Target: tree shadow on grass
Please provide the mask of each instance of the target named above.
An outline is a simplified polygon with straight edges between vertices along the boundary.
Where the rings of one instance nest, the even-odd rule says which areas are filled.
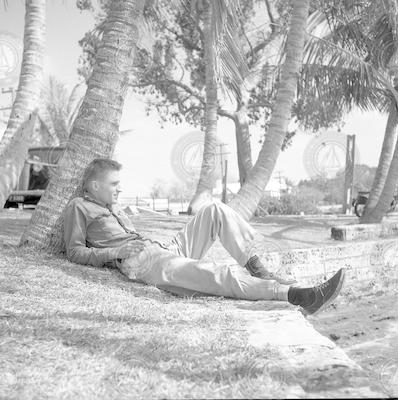
[[[305,228],[311,227],[326,228],[338,224],[338,225],[351,224],[355,218],[351,219],[341,220],[341,221],[336,218],[328,218],[322,219],[314,217],[315,218],[303,218],[299,216],[295,217],[273,216],[269,216],[261,218],[256,218],[250,221],[254,224],[260,224],[264,225],[271,224],[289,226],[297,226]]]
[[[2,241],[6,239],[8,243],[11,238],[13,242],[18,243],[20,237],[22,233],[30,221],[28,219],[8,218],[0,218],[1,222],[0,221],[1,226],[0,237]]]
[[[239,301],[234,303],[234,307],[238,309],[253,311],[262,311],[260,312],[269,311],[279,311],[286,310],[293,311],[296,309],[290,303],[282,301],[268,300],[270,301]]]
[[[256,311],[268,311],[288,309],[292,306],[286,302],[269,300],[271,301],[257,300],[257,301],[223,297],[174,286],[155,286],[146,284],[139,281],[129,279],[116,268],[100,268],[72,263],[63,258],[61,263],[52,263],[47,265],[66,274],[84,281],[89,281],[96,284],[101,284],[126,291],[133,294],[137,297],[149,297],[154,300],[159,300],[163,303],[168,303],[176,301],[188,301],[192,304],[199,304],[204,307],[211,307],[220,302],[232,309],[235,308]]]
[[[91,266],[78,264],[70,262],[65,257],[59,257],[49,256],[44,253],[44,257],[50,258],[50,262],[46,261],[45,265],[57,271],[61,271],[65,274],[83,281],[88,281],[95,284],[101,284],[110,287],[123,290],[134,295],[136,297],[149,297],[154,300],[159,300],[164,303],[184,300],[193,303],[203,303],[203,300],[213,298],[217,301],[220,297],[176,287],[172,286],[164,287],[160,286],[156,287],[137,280],[131,280],[123,274],[116,268],[98,268]]]
[[[56,311],[50,314],[36,314],[22,313],[14,314],[10,312],[7,312],[2,316],[10,322],[17,319],[23,321],[26,325],[27,321],[31,321],[34,323],[44,322],[48,324],[49,318],[53,317],[57,319],[76,321],[87,321],[101,323],[115,322],[130,325],[143,325],[154,324],[154,321],[149,319],[135,316],[127,313],[125,314],[106,315],[99,313],[78,311],[68,312],[69,313]],[[69,323],[65,321],[66,326]]]
[[[124,275],[116,268],[98,268],[86,265],[82,265],[69,262],[64,258],[59,257],[59,263],[46,263],[46,266],[62,272],[65,274],[83,281],[87,281],[91,283],[104,285],[111,288],[120,289],[136,296],[140,296],[145,297],[149,296],[155,300],[161,300],[164,302],[171,301],[174,297],[170,294],[162,291],[155,287],[135,280],[131,280]]]
[[[203,307],[211,308],[222,303],[224,308],[231,310],[235,308],[250,310],[268,311],[286,308],[286,305],[280,302],[268,301],[255,301],[222,297],[173,286],[160,286],[156,287],[136,280],[131,280],[124,275],[116,268],[98,268],[91,266],[78,264],[70,262],[63,256],[56,256],[43,252],[37,252],[28,248],[20,248],[9,245],[5,249],[12,263],[23,265],[28,268],[30,267],[42,270],[43,266],[54,271],[53,279],[58,279],[57,274],[61,273],[77,279],[83,282],[88,282],[101,285],[115,289],[120,289],[127,293],[137,297],[149,298],[164,304],[174,302],[188,302],[191,304],[197,304]],[[0,289],[0,291],[11,294],[18,291],[18,285],[3,285]]]
[[[197,335],[191,321],[179,321],[167,325],[167,329],[162,327],[156,328],[152,319],[135,319],[132,327],[125,329],[119,328],[117,337],[106,325],[93,327],[77,327],[82,320],[106,322],[100,314],[73,313],[55,314],[60,320],[23,313],[9,316],[4,334],[17,344],[23,343],[23,351],[29,351],[31,364],[33,356],[31,347],[36,347],[42,358],[53,359],[54,354],[41,352],[40,345],[47,342],[57,344],[49,348],[57,353],[57,363],[68,362],[67,358],[63,361],[61,348],[77,349],[79,354],[85,353],[103,360],[109,357],[117,359],[126,369],[143,368],[151,373],[157,371],[176,381],[190,380],[194,382],[215,383],[223,382],[228,383],[244,378],[243,374],[250,374],[252,365],[260,357],[272,356],[267,349],[258,350],[244,346],[241,341],[225,340],[226,336],[231,334],[230,330],[220,331],[221,330],[210,331],[208,335],[198,337],[198,342],[190,342],[189,335]],[[105,320],[119,322],[121,318],[110,316]],[[125,337],[119,337],[124,333]]]
[[[278,242],[282,240],[288,243],[289,241],[293,241],[297,243],[302,243],[306,245],[307,246],[315,246],[315,247],[320,245],[320,241],[313,241],[306,239],[301,239],[297,237],[294,237],[294,238],[286,236],[286,233],[292,232],[296,231],[297,227],[293,226],[290,226],[276,232],[271,233],[268,237]],[[328,244],[333,244],[334,240],[330,239],[329,241],[330,243],[326,242],[326,246]],[[326,240],[322,240],[323,244]],[[300,236],[303,237],[303,235]]]
[[[272,240],[279,242],[285,242],[287,248],[300,248],[302,243],[305,247],[309,247],[332,244],[336,241],[331,239],[330,232],[331,227],[337,225],[347,224],[347,221],[323,220],[309,220],[298,218],[276,217],[268,217],[265,219],[256,221],[252,224],[257,230],[261,232],[265,239]],[[272,225],[267,228],[266,225]]]
[[[184,341],[185,336],[197,335],[190,320],[176,321],[167,325],[167,329],[154,326],[155,321],[150,315],[148,319],[131,316],[122,322],[120,316],[104,316],[100,314],[73,312],[71,313],[57,313],[50,317],[22,313],[9,316],[3,334],[3,339],[10,338],[9,355],[23,357],[24,353],[29,354],[29,366],[39,362],[51,363],[56,355],[56,365],[68,364],[72,355],[74,359],[82,356],[88,368],[116,358],[120,364],[118,371],[110,370],[116,384],[130,384],[129,377],[126,378],[125,371],[141,371],[137,375],[144,386],[148,376],[157,373],[164,374],[170,381],[162,383],[168,383],[189,381],[197,385],[219,384],[224,385],[240,382],[244,385],[250,384],[253,395],[264,389],[263,384],[270,384],[278,390],[298,384],[308,393],[328,392],[332,394],[342,390],[373,386],[367,379],[362,370],[349,368],[339,362],[319,369],[315,363],[312,367],[306,366],[292,369],[278,350],[266,347],[258,349],[244,345],[244,341],[235,340],[229,329],[210,331],[208,336],[197,336],[198,342]],[[131,327],[120,326],[116,331],[105,324],[110,321],[125,324],[131,322]],[[80,321],[98,322],[95,327],[79,326]],[[66,349],[75,350],[75,355],[65,351]],[[87,359],[84,354],[96,359]],[[266,392],[262,392],[262,396],[266,396]],[[47,347],[46,343],[54,344]]]

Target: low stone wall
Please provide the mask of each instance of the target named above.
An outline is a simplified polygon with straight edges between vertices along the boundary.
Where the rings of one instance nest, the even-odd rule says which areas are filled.
[[[265,260],[270,270],[278,273],[283,276],[293,276],[302,284],[315,284],[323,281],[328,278],[341,267],[346,267],[346,281],[341,294],[352,292],[356,288],[364,291],[384,289],[388,287],[398,288],[398,239],[380,239],[366,241],[348,242],[325,247],[287,250],[279,252],[271,252],[264,255]]]
[[[387,221],[380,224],[356,224],[337,226],[331,228],[331,235],[333,239],[342,241],[363,240],[374,239],[384,237],[390,237],[398,235],[398,222]]]
[[[340,348],[328,338],[320,334],[301,313],[278,306],[273,309],[267,310],[234,310],[234,314],[239,316],[248,339],[250,345],[259,349],[264,349],[264,353],[272,351],[273,356],[267,360],[259,361],[251,366],[251,370],[256,370],[270,375],[273,379],[270,385],[275,387],[280,394],[280,398],[381,398],[386,396],[380,382],[369,378],[368,374]]]

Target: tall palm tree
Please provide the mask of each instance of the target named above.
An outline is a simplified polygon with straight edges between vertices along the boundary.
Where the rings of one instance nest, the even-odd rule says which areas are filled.
[[[206,102],[202,94],[205,90],[205,66],[204,57],[198,57],[198,53],[203,55],[204,43],[204,36],[202,27],[203,13],[196,10],[203,8],[198,0],[181,0],[185,8],[174,7],[168,16],[155,24],[159,34],[152,52],[145,52],[138,64],[137,70],[132,78],[131,85],[140,93],[151,93],[154,89],[162,95],[155,102],[152,95],[148,104],[158,110],[163,120],[166,115],[180,122],[183,117],[190,123],[202,123],[202,115]],[[264,109],[265,99],[264,83],[258,84],[259,81],[270,82],[268,71],[275,68],[263,68],[273,58],[278,43],[285,25],[279,11],[271,5],[270,0],[260,1],[217,0],[209,3],[217,15],[228,22],[235,19],[234,9],[239,8],[239,20],[224,40],[215,40],[216,48],[229,49],[221,53],[219,58],[225,57],[226,53],[242,58],[241,49],[246,49],[243,57],[250,66],[245,68],[249,76],[243,76],[245,84],[236,85],[229,99],[233,98],[236,105],[235,110],[227,110],[219,105],[218,115],[228,118],[234,123],[237,146],[237,157],[241,185],[246,180],[247,172],[252,168],[248,112],[258,121],[261,117],[260,113],[252,110]],[[95,31],[87,33],[80,43],[84,52],[81,74],[88,77],[95,54],[102,24],[100,20]],[[252,30],[255,6],[260,6],[262,13],[267,15],[265,25],[269,25],[270,29],[262,30],[259,38],[259,29]],[[226,73],[226,83],[230,85],[231,75]],[[250,93],[256,91],[256,102],[252,99]],[[220,9],[225,14],[230,14],[229,18],[220,15]],[[220,21],[221,31],[226,31],[222,21]],[[176,52],[183,51],[176,62]],[[191,61],[183,63],[184,57]],[[267,87],[267,93],[272,91]],[[221,81],[222,77],[216,77]],[[205,185],[211,186],[210,182]],[[238,60],[238,64],[243,62]]]
[[[390,105],[388,118],[381,152],[375,178],[371,190],[369,198],[360,221],[362,223],[375,223],[380,222],[388,210],[398,182],[397,163],[394,147],[397,151],[398,119],[398,102],[392,97]],[[386,13],[379,20],[384,26],[384,30],[380,35],[388,48],[391,55],[388,60],[386,67],[389,74],[393,87],[398,88],[398,4],[396,0],[388,0]]]
[[[35,118],[30,115],[35,111],[39,99],[43,76],[45,37],[45,14],[46,0],[26,0],[25,5],[25,15],[24,38],[23,55],[19,80],[18,88],[6,129],[4,134],[0,142],[0,209],[4,205],[10,193],[16,186],[27,155],[29,140],[32,134],[33,129],[32,122]]]
[[[251,148],[248,113],[248,101],[247,96],[244,90],[241,91],[243,95],[238,103],[236,111],[233,114],[233,121],[235,125],[235,134],[237,150],[237,158],[240,184],[241,186],[245,183],[248,174],[252,167],[252,161]]]
[[[236,40],[236,31],[239,21],[237,13],[240,6],[238,0],[218,0],[212,1],[206,0],[202,2],[204,10],[204,21],[203,38],[205,73],[205,91],[206,95],[205,104],[204,122],[205,136],[203,156],[199,180],[195,194],[188,207],[188,214],[195,214],[202,206],[211,201],[213,188],[215,183],[215,163],[217,148],[217,125],[218,103],[217,82],[222,82],[224,93],[228,90],[236,92],[243,83],[244,76],[248,74],[248,68]],[[243,140],[239,143],[241,148],[248,143]],[[195,1],[191,3],[199,5]]]
[[[43,88],[41,95],[41,100],[38,112],[38,117],[40,130],[40,134],[37,140],[41,145],[52,146],[58,145],[67,141],[72,131],[72,127],[83,100],[86,87],[85,82],[77,83],[69,93],[64,84],[52,76],[49,76]]]
[[[80,183],[84,169],[92,159],[99,157],[111,157],[118,137],[118,131],[123,105],[127,90],[128,74],[134,58],[134,54],[139,38],[137,23],[142,17],[145,0],[115,0],[110,3],[110,8],[105,24],[105,29],[92,74],[88,81],[87,90],[73,127],[70,139],[58,165],[58,174],[53,175],[45,192],[32,216],[29,225],[22,235],[21,244],[34,245],[55,252],[61,251],[63,247],[62,232],[62,213],[69,200],[81,191]]]
[[[281,74],[267,134],[266,135],[257,160],[250,172],[245,183],[238,193],[229,204],[246,219],[250,219],[255,211],[274,168],[284,139],[286,134],[291,115],[291,111],[297,84],[297,77],[302,64],[303,51],[305,38],[305,30],[309,9],[309,0],[294,0],[292,3],[292,9],[289,26],[289,30],[286,41],[286,54],[284,62],[281,68]]]
[[[217,100],[217,90],[215,58],[216,55],[214,45],[214,10],[209,0],[205,0],[204,5],[204,27],[203,31],[204,39],[205,82],[206,96],[206,100],[204,118],[205,140],[200,175],[198,183],[194,197],[192,198],[188,207],[188,214],[195,214],[200,208],[211,200],[212,196],[212,191],[215,183],[214,181],[215,161],[217,149],[217,111],[218,107]]]
[[[372,2],[362,1],[354,3],[346,2],[337,8],[332,0],[327,2],[324,8],[313,14],[311,22],[313,30],[321,31],[321,41],[310,39],[307,43],[305,55],[304,81],[314,89],[307,94],[318,98],[319,102],[324,103],[326,98],[339,108],[350,111],[354,105],[366,110],[373,109],[389,113],[380,159],[367,206],[361,219],[361,223],[376,222],[381,218],[375,218],[374,213],[387,178],[397,136],[397,106],[398,95],[394,88],[397,75],[397,55],[395,43],[396,31],[396,23],[390,11],[395,0],[388,0],[381,2]],[[387,211],[387,206],[381,214]]]
[[[394,149],[396,146],[398,130],[398,114],[396,102],[392,100],[388,116],[382,147],[376,172],[372,185],[369,197],[364,209],[364,211],[360,219],[360,223],[373,223],[380,222],[382,217],[388,209],[391,202],[392,197],[389,197],[390,201],[381,210],[381,205],[379,205],[379,201],[382,195],[383,190],[387,182],[393,181],[394,177],[392,175],[387,181],[387,179],[394,153]],[[391,185],[388,183],[387,188]],[[378,213],[375,209],[379,209]],[[392,193],[395,192],[393,188]]]
[[[396,143],[395,147],[390,165],[389,166],[387,176],[385,180],[384,186],[382,190],[376,205],[374,208],[368,211],[367,218],[360,222],[373,223],[380,223],[390,207],[391,202],[395,193],[396,187],[398,180],[398,147]]]

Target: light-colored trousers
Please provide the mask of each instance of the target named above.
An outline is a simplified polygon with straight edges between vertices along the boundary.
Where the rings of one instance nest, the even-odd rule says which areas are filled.
[[[129,277],[178,294],[191,295],[195,293],[228,297],[250,300],[286,300],[288,285],[282,285],[274,280],[265,280],[250,276],[243,268],[249,257],[248,250],[248,245],[254,238],[256,231],[237,213],[225,203],[215,202],[204,207],[178,232],[169,245],[169,250],[162,249],[156,244],[151,244],[138,254],[125,260],[120,267],[121,271]],[[242,268],[238,269],[225,265],[221,265],[200,261],[218,237],[223,246]]]

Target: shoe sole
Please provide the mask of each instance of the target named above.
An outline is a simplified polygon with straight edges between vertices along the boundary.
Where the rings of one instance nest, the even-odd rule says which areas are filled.
[[[319,307],[319,309],[312,313],[310,313],[306,312],[302,307],[301,311],[305,317],[309,316],[315,316],[329,306],[338,295],[339,294],[343,284],[345,280],[345,270],[343,267],[341,270],[341,276],[338,284],[332,296],[324,303]]]

